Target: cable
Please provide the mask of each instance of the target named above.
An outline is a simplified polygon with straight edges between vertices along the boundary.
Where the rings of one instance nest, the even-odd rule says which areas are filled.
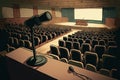
[[[70,71],[77,76],[83,79],[84,80],[86,79],[83,78],[84,76],[87,80],[93,80],[87,76],[84,75],[79,73],[75,72],[74,68],[71,66],[69,66],[69,71]],[[83,77],[81,77],[82,75]]]

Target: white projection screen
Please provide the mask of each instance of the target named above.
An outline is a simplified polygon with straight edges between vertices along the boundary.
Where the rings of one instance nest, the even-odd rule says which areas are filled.
[[[92,20],[97,20],[102,21],[102,8],[85,8],[77,9],[79,8],[75,9],[74,10],[74,17],[75,19],[79,19]]]

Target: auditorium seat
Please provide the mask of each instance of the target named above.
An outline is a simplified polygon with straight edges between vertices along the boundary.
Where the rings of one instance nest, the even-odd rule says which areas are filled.
[[[119,73],[117,69],[111,69],[110,74],[111,77],[118,79],[120,78]]]
[[[75,49],[71,49],[70,51],[70,55],[72,60],[81,61],[82,63],[83,59],[83,55],[80,50]]]
[[[73,42],[73,38],[68,37],[68,41],[69,41]]]
[[[99,70],[99,73],[103,75],[111,77],[110,76],[110,70],[102,68]]]
[[[104,40],[99,40],[99,45],[102,45],[106,46],[106,44]]]
[[[78,42],[73,42],[73,49],[81,50],[80,49],[80,43]]]
[[[103,54],[102,57],[102,66],[103,68],[111,70],[111,69],[116,68],[117,68],[118,61],[117,61],[116,57],[111,55],[105,54]]]
[[[51,33],[49,33],[47,34],[48,40],[51,40],[53,37]]]
[[[82,43],[81,47],[81,51],[83,54],[87,51],[91,51],[91,49],[92,49],[90,44],[88,43]]]
[[[65,58],[61,58],[60,61],[67,63],[68,63],[68,60]]]
[[[9,46],[8,45],[7,52],[10,52],[16,49],[15,47]]]
[[[108,46],[117,46],[117,45],[116,41],[108,41]]]
[[[26,40],[30,40],[30,37],[27,35],[22,35],[22,38],[20,39]]]
[[[35,35],[34,40],[35,46],[39,45],[40,44],[40,40],[38,36],[37,38]]]
[[[49,53],[51,54],[48,55],[52,56],[53,59],[60,60],[59,56]]]
[[[29,49],[32,49],[32,43],[28,40],[24,40],[25,44],[25,47]]]
[[[20,39],[19,42],[19,47],[25,47],[25,44],[24,40]]]
[[[13,38],[14,41],[13,46],[16,48],[20,47],[19,46],[19,42],[18,38]]]
[[[69,60],[70,59],[70,55],[69,50],[65,47],[59,47],[60,57],[61,58],[65,58]]]
[[[91,64],[86,64],[85,67],[85,69],[95,72],[97,72],[96,66],[95,66]]]
[[[85,66],[87,64],[91,64],[97,67],[98,67],[98,63],[99,61],[97,53],[92,52],[88,51],[86,52],[85,52],[84,56],[84,60]]]
[[[89,39],[85,39],[85,43],[89,43],[91,46],[91,40]]]
[[[79,42],[81,47],[82,43],[84,43],[84,40],[80,38],[79,37],[78,42]]]
[[[98,55],[99,59],[102,58],[102,53],[103,55],[106,51],[106,47],[103,45],[95,45],[94,49],[94,53],[95,51]]]
[[[67,41],[68,39],[65,35],[63,38],[64,41]]]
[[[68,63],[69,64],[82,68],[84,68],[84,66],[82,62],[73,60],[69,60]]]
[[[8,39],[8,43],[11,47],[12,45],[13,47],[14,41],[13,37],[9,37]]]
[[[98,45],[98,40],[94,39],[93,39],[91,43],[92,43],[92,47],[93,49],[95,45]]]
[[[107,53],[113,56],[117,56],[117,52],[118,54],[117,50],[117,46],[108,46],[108,48]]]
[[[64,47],[66,46],[65,41],[61,39],[58,41],[59,46]]]
[[[48,39],[49,38],[45,35],[42,35],[42,42],[46,42]]]
[[[78,42],[78,38],[73,38],[73,42]]]
[[[72,41],[65,41],[66,47],[69,51],[73,48],[73,44]]]
[[[60,57],[60,55],[59,48],[55,45],[50,45],[50,50],[51,54],[52,54],[56,55]]]

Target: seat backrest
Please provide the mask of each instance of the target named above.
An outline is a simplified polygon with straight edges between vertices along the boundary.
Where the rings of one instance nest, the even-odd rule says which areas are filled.
[[[13,38],[14,42],[14,47],[17,48],[19,47],[19,43],[18,38]]]
[[[102,68],[99,70],[99,73],[107,76],[110,76],[110,70]]]
[[[83,60],[81,51],[76,49],[71,49],[70,52],[71,58],[72,60],[81,61]]]
[[[73,49],[81,50],[80,49],[80,43],[78,42],[73,42]]]
[[[32,47],[32,43],[28,40],[24,40],[25,44],[25,47],[31,49]]]
[[[68,63],[68,60],[65,58],[61,58],[60,61],[67,63]]]
[[[35,45],[36,46],[40,44],[40,40],[39,37],[34,37],[34,41]]]
[[[85,43],[87,43],[91,44],[91,40],[89,39],[85,39]]]
[[[52,55],[53,54],[59,56],[60,56],[59,48],[55,45],[50,45],[50,50]]]
[[[70,51],[71,48],[72,50],[73,45],[72,41],[66,41],[65,44],[66,44],[66,48]]]
[[[73,41],[73,38],[68,37],[68,41]]]
[[[19,47],[25,47],[25,44],[24,40],[20,39],[19,42]]]
[[[119,78],[119,73],[117,69],[112,69],[110,72],[110,76],[114,78],[119,79],[120,77]]]
[[[51,56],[52,56],[53,59],[60,60],[59,56],[52,54],[48,54]]]
[[[63,37],[63,40],[66,41],[69,39],[67,37]]]
[[[98,45],[98,40],[92,40],[92,47],[93,49],[95,45]]]
[[[117,56],[117,46],[108,46],[108,48],[107,53],[114,56]]]
[[[94,49],[94,53],[95,51],[97,53],[99,58],[102,58],[102,53],[103,55],[106,51],[106,47],[103,45],[95,45]]]
[[[117,45],[116,41],[108,41],[108,46],[117,46]]]
[[[102,66],[103,68],[111,70],[111,69],[116,68],[117,68],[117,61],[116,57],[111,55],[105,54],[103,54],[102,57]]]
[[[99,40],[99,45],[102,45],[106,46],[106,44],[104,40]]]
[[[45,35],[42,35],[42,42],[46,42],[48,39],[49,38]]]
[[[69,50],[65,47],[59,47],[60,57],[61,58],[65,58],[69,60],[70,59],[70,55]]]
[[[84,43],[84,40],[82,39],[78,39],[78,43],[79,41],[81,47],[82,43]]]
[[[75,42],[78,42],[78,39],[77,38],[73,38],[74,43]]]
[[[87,51],[86,53],[85,51],[84,58],[85,62],[84,60],[85,64],[89,64],[88,63],[93,65],[97,67],[98,63],[98,57],[97,53]]]
[[[91,45],[88,43],[82,43],[81,48],[82,53],[85,53],[87,51],[91,51]]]
[[[82,68],[84,68],[84,66],[82,62],[73,60],[69,60],[68,63],[69,64]]]
[[[65,44],[65,41],[60,39],[58,42],[59,46],[63,47],[67,46]]]
[[[86,64],[85,69],[95,72],[97,72],[96,66],[95,66],[91,64]]]

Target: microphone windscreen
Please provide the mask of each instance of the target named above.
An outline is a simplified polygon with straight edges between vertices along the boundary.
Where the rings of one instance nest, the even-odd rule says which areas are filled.
[[[74,72],[75,72],[73,67],[71,66],[69,66],[69,71]]]

